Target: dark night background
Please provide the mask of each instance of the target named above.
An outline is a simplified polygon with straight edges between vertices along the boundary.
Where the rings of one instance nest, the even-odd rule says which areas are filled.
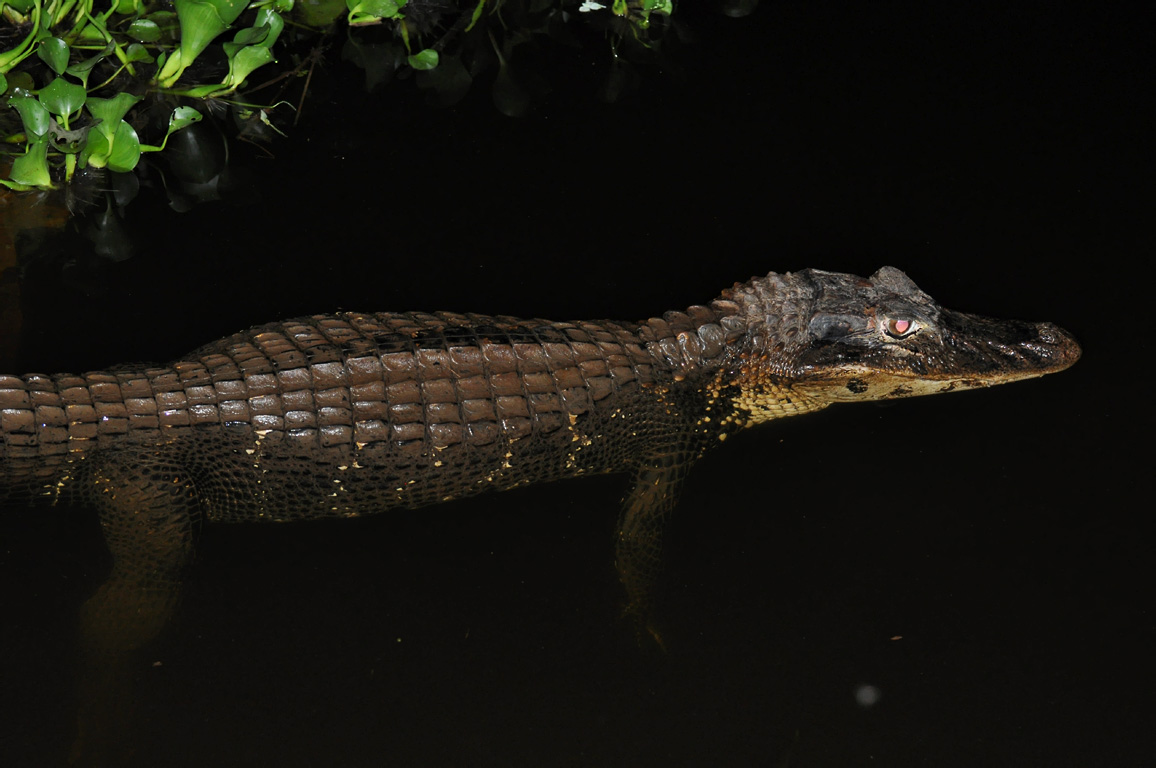
[[[167,359],[252,323],[325,310],[449,309],[558,318],[642,318],[709,300],[737,279],[812,266],[867,275],[885,263],[899,267],[945,306],[984,314],[1057,322],[1084,344],[1082,362],[1058,376],[965,395],[831,409],[741,434],[696,467],[671,529],[661,611],[670,650],[660,659],[637,648],[619,609],[611,539],[624,477],[593,478],[350,522],[206,529],[175,621],[132,666],[132,766],[1140,766],[1153,764],[1152,413],[1150,402],[1152,212],[1150,27],[1122,7],[1025,2],[967,4],[774,2],[739,20],[687,0],[675,15],[694,37],[668,49],[634,94],[611,106],[594,98],[610,52],[598,45],[549,60],[553,90],[521,121],[495,112],[484,82],[458,107],[435,111],[404,81],[366,95],[358,72],[333,57],[315,77],[301,125],[272,147],[273,161],[236,150],[254,180],[226,201],[174,214],[162,196],[141,194],[124,215],[135,256],[116,263],[96,257],[79,220],[59,234],[20,241],[38,256],[21,273],[19,344],[3,370],[88,370],[126,361]],[[95,520],[88,509],[14,510],[0,517],[0,752],[5,766],[62,765],[75,724],[76,612],[108,568]],[[879,691],[875,705],[856,703],[863,685]]]

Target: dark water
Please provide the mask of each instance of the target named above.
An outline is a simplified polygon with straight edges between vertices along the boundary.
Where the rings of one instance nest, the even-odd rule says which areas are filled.
[[[453,110],[430,110],[405,82],[366,96],[355,72],[334,61],[317,74],[302,125],[265,160],[236,150],[252,179],[225,201],[176,215],[161,197],[141,196],[124,216],[136,253],[124,262],[102,260],[78,230],[22,243],[38,255],[22,272],[19,346],[4,370],[83,370],[125,361],[168,359],[227,332],[275,318],[328,309],[446,309],[552,317],[644,317],[710,299],[736,279],[811,266],[867,274],[886,263],[900,267],[947,307],[1060,323],[1084,343],[1085,358],[1069,372],[1007,388],[879,406],[849,406],[767,426],[736,438],[696,467],[672,527],[660,612],[668,653],[640,651],[619,611],[611,538],[624,478],[593,478],[353,522],[206,529],[175,620],[121,670],[122,735],[108,764],[140,766],[859,766],[1142,766],[1153,762],[1152,417],[1143,374],[1150,345],[1151,173],[1140,162],[1152,73],[1142,71],[1139,20],[1023,2],[944,10],[916,4],[860,8],[828,3],[773,3],[744,20],[683,8],[694,36],[619,105],[596,100],[603,49],[557,62],[555,90],[520,122],[498,115],[482,87]],[[78,699],[77,611],[108,568],[96,523],[89,509],[7,510],[0,522],[0,763],[19,766],[63,765],[75,736]]]

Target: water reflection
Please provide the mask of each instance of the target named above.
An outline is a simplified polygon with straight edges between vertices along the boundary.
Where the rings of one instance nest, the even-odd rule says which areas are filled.
[[[521,689],[533,696],[558,696],[559,717],[591,681],[565,680],[591,664],[605,665],[630,688],[659,673],[653,640],[640,649],[612,582],[608,544],[612,502],[620,483],[607,478],[589,488],[554,486],[471,503],[365,520],[283,526],[215,526],[204,535],[201,557],[178,571],[156,568],[161,547],[155,539],[124,547],[123,533],[103,528],[121,543],[110,566],[93,555],[106,544],[90,535],[69,545],[95,573],[109,574],[72,618],[79,628],[77,650],[62,657],[65,669],[75,668],[75,689],[66,691],[58,712],[74,711],[74,733],[68,737],[69,763],[76,765],[146,765],[160,754],[167,765],[199,765],[171,741],[185,726],[163,718],[200,707],[222,708],[262,728],[274,727],[282,710],[295,718],[315,708],[297,698],[301,690],[343,699],[339,712],[363,698],[372,711],[400,709],[357,738],[364,745],[384,737],[417,747],[406,731],[434,732],[432,707],[448,718],[475,740],[484,721],[468,714],[467,701],[509,708]],[[98,511],[64,508],[50,512],[72,530],[92,530],[79,523]],[[345,657],[357,663],[330,680],[310,680]],[[439,748],[426,744],[429,754],[375,764],[424,765]],[[232,690],[257,710],[243,714],[227,703]],[[26,535],[6,539],[30,551],[44,544]],[[522,664],[542,668],[545,678],[531,683]],[[202,714],[190,726],[204,720],[228,731],[232,727]],[[225,734],[206,734],[208,744],[221,744]],[[281,695],[267,690],[279,679],[286,688]],[[53,587],[24,583],[38,595]]]

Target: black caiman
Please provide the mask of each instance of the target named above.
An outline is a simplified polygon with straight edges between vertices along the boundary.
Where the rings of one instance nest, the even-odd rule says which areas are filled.
[[[168,365],[73,374],[0,376],[0,500],[78,501],[96,507],[113,560],[112,575],[93,600],[153,602],[118,612],[162,620],[201,522],[278,521],[350,516],[423,506],[488,491],[596,473],[627,472],[634,478],[618,526],[616,564],[633,609],[642,614],[657,562],[662,524],[692,463],[705,451],[748,426],[845,402],[890,399],[992,386],[1062,370],[1077,361],[1081,349],[1069,334],[1052,324],[994,320],[943,309],[898,269],[884,267],[869,278],[814,270],[768,275],[735,285],[710,303],[639,322],[597,321],[561,322],[439,312],[316,315],[257,327],[214,342]]]

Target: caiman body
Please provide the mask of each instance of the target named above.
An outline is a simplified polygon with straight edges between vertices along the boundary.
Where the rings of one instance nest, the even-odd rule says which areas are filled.
[[[884,267],[869,279],[814,270],[757,278],[729,289],[711,303],[641,322],[560,322],[446,313],[341,313],[260,326],[210,344],[166,366],[71,375],[0,376],[0,499],[78,500],[97,505],[114,560],[113,580],[163,578],[186,562],[198,522],[304,519],[378,512],[585,474],[628,471],[634,478],[619,527],[618,566],[634,604],[644,601],[664,517],[692,460],[745,426],[847,400],[883,399],[986,386],[1061,370],[1077,360],[1080,349],[1067,333],[1049,324],[989,320],[942,309],[898,270]]]

